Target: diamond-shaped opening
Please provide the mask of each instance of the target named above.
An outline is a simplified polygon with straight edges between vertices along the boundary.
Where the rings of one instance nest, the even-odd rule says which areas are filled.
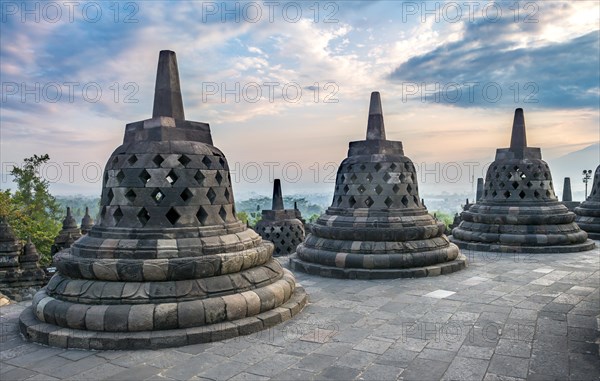
[[[152,199],[158,204],[165,198],[165,195],[159,190],[161,189],[156,188],[151,194]]]
[[[164,158],[160,155],[156,155],[152,160],[155,165],[159,167],[160,167],[163,162],[164,162]]]
[[[151,175],[144,169],[139,176],[139,177],[145,185],[151,179]]]
[[[421,202],[420,202],[419,198],[415,195],[413,195],[413,200],[416,205],[420,205]]]
[[[524,199],[526,195],[526,194],[523,190],[519,193],[519,197],[522,199]]]
[[[166,215],[165,215],[168,221],[173,225],[175,225],[180,217],[180,215],[174,208],[170,208]]]
[[[540,197],[540,193],[536,190],[534,192],[534,196],[535,198],[539,198]]]
[[[208,213],[206,211],[203,207],[200,207],[196,215],[197,218],[200,223],[204,225],[205,224],[208,217]]]
[[[492,193],[492,197],[493,195],[494,199],[497,195],[497,193],[495,189]]]
[[[506,184],[504,182],[500,182],[499,186],[500,188],[504,188]]]
[[[221,157],[219,157],[219,163],[222,168],[226,167],[225,166],[225,160]]]
[[[337,201],[337,206],[339,206],[342,202],[342,197],[340,196],[338,196]]]
[[[187,166],[191,161],[191,159],[187,156],[184,154],[180,156],[178,160],[184,167],[188,167]]]
[[[382,194],[380,193],[384,190],[383,189],[379,184],[375,187],[375,192],[378,194]]]
[[[219,211],[219,215],[223,221],[224,222],[225,222],[227,217],[227,212],[226,210],[222,205]]]
[[[362,171],[364,171],[366,168],[367,167],[363,164],[361,164],[360,169]]]
[[[220,172],[221,171],[217,171],[216,176],[215,174],[215,178],[219,185],[221,185],[222,179],[223,181],[223,177]]]
[[[513,181],[515,182],[512,182],[512,186],[515,190],[516,189],[519,187],[519,183],[517,181]]]
[[[216,194],[212,188],[209,188],[206,195],[212,205],[214,203],[214,199],[215,201],[217,195]]]
[[[548,172],[544,172],[544,177],[545,179],[549,179],[549,173]]]
[[[411,184],[408,184],[406,190],[407,188],[407,191],[409,194],[413,192],[412,191],[413,189]]]
[[[527,187],[530,188],[534,185],[530,182],[532,181],[528,181],[526,184]]]
[[[121,171],[119,171],[116,176],[117,180],[119,184],[119,186],[125,177],[125,174]]]
[[[112,189],[109,189],[107,193],[107,200],[109,205],[112,201],[114,197],[114,193],[113,193]]]
[[[108,183],[109,176],[107,172],[105,172],[104,175],[104,183],[106,186],[107,181]]]
[[[395,184],[392,189],[392,190],[394,193],[398,193],[399,189],[400,191],[400,186],[399,188],[398,184]]]
[[[504,197],[508,199],[510,196],[511,194],[507,189],[503,194]]]
[[[208,169],[212,163],[212,161],[207,157],[209,156],[205,156],[202,160],[202,162]]]
[[[345,185],[343,189],[344,193],[347,194],[349,190],[350,189],[348,185]]]
[[[201,186],[205,178],[204,174],[199,170],[198,170],[195,175],[194,177],[197,182],[198,182]]]
[[[369,173],[370,174],[367,174],[366,178],[370,183],[373,179],[373,176]]]
[[[357,177],[355,174],[351,174],[353,175],[350,177],[350,179],[352,182],[356,181]]]
[[[129,201],[133,203],[135,200],[137,196],[135,192],[131,189],[125,194],[125,196]]]
[[[384,202],[387,207],[390,208],[393,203],[393,200],[389,197],[387,197]]]
[[[383,179],[386,183],[387,182],[391,179],[391,175],[387,172],[383,175]]]
[[[230,201],[230,195],[231,195],[228,188],[226,188],[224,192],[225,199],[228,201]]]
[[[549,199],[552,195],[552,192],[549,190],[546,191],[546,195]]]
[[[347,167],[347,172],[351,172],[353,168],[352,164],[349,164]]]
[[[349,205],[352,209],[355,206],[356,202],[355,198],[352,195],[348,200]]]
[[[365,204],[367,207],[371,207],[374,203],[373,199],[371,197],[367,197],[366,201],[365,199]]]
[[[366,190],[366,188],[361,184],[357,189],[360,194],[364,193]]]
[[[401,203],[406,207],[408,206],[409,200],[406,195],[404,195],[401,200]]]
[[[106,210],[107,210],[106,206],[103,206],[101,212],[101,217],[104,218],[105,218],[106,214]]]
[[[382,167],[382,165],[380,163],[376,163],[374,167],[376,171],[379,171]]]
[[[113,212],[113,216],[115,220],[115,224],[118,224],[122,218],[123,216],[123,214],[120,207],[119,207]]]
[[[406,177],[404,173],[400,173],[399,178],[400,181],[403,182],[405,182],[403,181],[407,178]]]
[[[185,188],[183,192],[180,195],[181,199],[185,202],[186,202],[193,197],[193,193],[187,188]]]
[[[174,171],[175,170],[171,170],[167,175],[165,178],[169,184],[173,185],[176,181],[177,181],[178,177]]]
[[[135,155],[131,155],[128,159],[128,163],[131,165],[134,165],[138,160],[137,156],[134,154]]]
[[[394,171],[397,167],[398,166],[394,163],[392,163],[389,168],[390,168],[391,171]]]
[[[138,212],[137,217],[139,221],[140,221],[142,225],[146,225],[150,218],[150,216],[148,212],[145,208],[143,208]]]
[[[543,181],[539,183],[540,188],[542,188],[542,190],[545,186],[545,184]]]
[[[113,160],[112,161],[113,166],[117,164],[118,164],[118,156],[115,156]]]

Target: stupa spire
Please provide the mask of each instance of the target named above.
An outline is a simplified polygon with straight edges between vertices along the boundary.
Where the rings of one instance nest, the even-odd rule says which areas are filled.
[[[366,140],[386,140],[384,122],[381,102],[380,93],[378,92],[372,92],[371,94],[369,111]]]
[[[283,210],[284,206],[282,194],[281,185],[280,179],[275,179],[274,182],[272,201],[272,210]]]
[[[177,61],[175,52],[167,50],[160,51],[155,88],[153,112],[153,118],[162,116],[171,117],[180,120],[185,120],[183,104],[179,76]]]
[[[512,130],[510,148],[512,150],[521,150],[527,147],[526,130],[523,109],[518,107],[515,111]]]

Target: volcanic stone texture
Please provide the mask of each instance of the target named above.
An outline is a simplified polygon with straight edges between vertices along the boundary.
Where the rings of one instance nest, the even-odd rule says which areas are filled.
[[[595,172],[592,189],[590,194],[585,201],[581,203],[579,207],[575,208],[574,211],[577,216],[576,221],[580,228],[586,231],[591,239],[600,240],[600,166],[598,166]]]

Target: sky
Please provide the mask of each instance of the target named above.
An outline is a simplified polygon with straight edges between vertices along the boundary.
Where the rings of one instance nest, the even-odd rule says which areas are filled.
[[[508,146],[514,109],[524,107],[529,146],[541,147],[544,158],[561,169],[553,174],[559,195],[563,176],[571,176],[574,192],[582,192],[581,169],[594,169],[600,162],[600,80],[599,3],[595,1],[515,1],[505,2],[477,1],[419,2],[415,1],[205,2],[137,1],[107,2],[0,2],[0,78],[2,94],[0,105],[0,187],[14,187],[6,173],[26,157],[47,152],[52,161],[41,170],[55,194],[100,195],[103,166],[113,150],[122,142],[125,123],[151,118],[158,51],[168,49],[177,53],[186,118],[210,124],[215,145],[225,153],[231,169],[235,195],[270,194],[273,178],[282,178],[284,193],[332,192],[337,166],[347,156],[348,141],[364,140],[370,92],[380,90],[388,140],[402,140],[406,154],[418,166],[421,193],[472,191],[472,179],[483,176],[497,149]]]

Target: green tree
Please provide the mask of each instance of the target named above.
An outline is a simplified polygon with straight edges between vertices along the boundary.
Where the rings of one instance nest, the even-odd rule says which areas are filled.
[[[50,157],[46,154],[41,156],[35,155],[24,160],[23,168],[15,167],[10,172],[18,188],[12,195],[10,190],[0,191],[0,213],[7,218],[18,238],[25,240],[30,237],[41,255],[43,264],[51,263],[50,249],[54,239],[60,229],[60,207],[58,203],[48,190],[49,182],[40,177],[39,170],[42,165],[49,161]]]
[[[430,213],[431,215],[436,217],[439,221],[444,223],[446,226],[446,230],[448,233],[449,229],[449,226],[453,223],[454,217],[451,215],[447,213],[438,210],[432,213]]]

